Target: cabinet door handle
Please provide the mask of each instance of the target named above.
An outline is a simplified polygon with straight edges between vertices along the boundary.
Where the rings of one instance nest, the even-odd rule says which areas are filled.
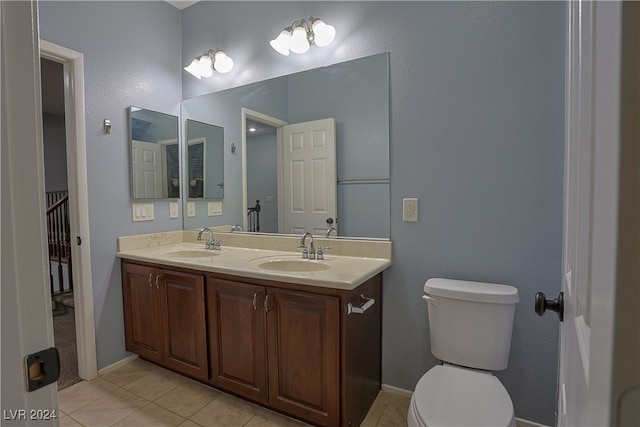
[[[257,292],[253,294],[253,308],[255,312],[257,309],[257,298],[258,294]]]
[[[152,277],[153,273],[150,273],[149,275],[148,282],[150,287],[152,287]]]
[[[161,277],[161,275],[157,275],[156,278],[155,282],[156,286],[156,289],[160,290],[159,281]]]
[[[269,304],[268,306],[269,296],[271,296],[267,293],[265,297],[264,308],[265,308],[265,312],[268,312],[269,310]]]

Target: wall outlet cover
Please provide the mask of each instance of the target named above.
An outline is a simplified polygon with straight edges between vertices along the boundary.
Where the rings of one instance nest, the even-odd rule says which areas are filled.
[[[403,198],[403,222],[418,222],[418,198]]]
[[[178,202],[170,202],[169,204],[170,218],[179,218],[179,206]]]
[[[187,202],[187,216],[190,217],[195,217],[195,202]]]

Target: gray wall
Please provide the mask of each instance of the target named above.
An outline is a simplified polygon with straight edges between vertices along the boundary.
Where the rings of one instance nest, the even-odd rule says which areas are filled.
[[[200,2],[180,12],[163,2],[69,4],[61,2],[40,3],[42,38],[84,52],[92,257],[99,368],[125,357],[119,269],[115,256],[116,236],[181,228],[179,223],[168,220],[167,205],[156,205],[156,222],[133,225],[129,206],[126,139],[126,107],[131,104],[177,115],[178,100],[285,74],[382,52],[390,52],[391,74],[391,238],[394,243],[394,264],[384,276],[383,382],[411,390],[422,374],[437,362],[429,352],[426,306],[420,298],[425,279],[438,276],[513,284],[518,287],[522,300],[517,308],[509,369],[497,374],[513,398],[517,417],[553,425],[556,390],[558,325],[553,316],[537,317],[531,308],[534,293],[540,290],[554,296],[559,291],[561,267],[564,58],[565,5],[559,2],[406,2]],[[335,43],[324,49],[314,47],[305,55],[281,57],[267,43],[294,20],[318,16],[337,27]],[[208,48],[224,48],[236,63],[233,72],[198,81],[180,69]],[[419,223],[401,222],[402,197],[420,198]],[[111,118],[115,129],[109,137],[101,132],[103,118]]]
[[[118,236],[181,229],[182,220],[169,220],[168,202],[155,203],[155,221],[133,223],[130,202],[128,137],[129,133],[127,111],[129,104],[178,116],[181,96],[181,12],[165,2],[45,2],[39,2],[41,39],[84,53],[86,131],[90,238],[98,365],[99,369],[114,363],[127,356],[124,346],[124,328],[120,268],[116,255]],[[111,119],[113,128],[110,135],[104,135],[103,119]]]
[[[68,190],[67,177],[65,120],[64,116],[44,113],[43,116],[43,138],[45,157],[45,183],[46,191]]]

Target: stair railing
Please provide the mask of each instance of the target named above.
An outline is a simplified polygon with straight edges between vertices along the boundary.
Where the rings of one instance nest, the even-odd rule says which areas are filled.
[[[47,192],[47,224],[50,271],[51,295],[68,292],[73,290],[71,251],[70,238],[68,191],[54,191],[52,192]],[[56,292],[54,286],[52,262],[57,263],[57,272],[59,288]],[[67,264],[68,274],[68,286],[65,286],[63,270],[63,264]]]

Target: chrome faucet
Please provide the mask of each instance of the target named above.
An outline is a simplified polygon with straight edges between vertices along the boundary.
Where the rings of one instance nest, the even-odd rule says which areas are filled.
[[[335,227],[330,227],[326,232],[326,236],[328,239],[333,231],[336,236],[338,236],[338,235],[337,231]]]
[[[316,255],[314,244],[313,235],[309,232],[307,232],[302,235],[300,243],[299,248],[305,248],[303,249],[302,258],[305,259],[315,259]],[[308,251],[305,244],[306,237],[310,237],[310,247]]]
[[[231,232],[238,231],[243,231],[242,225],[241,227],[239,224],[235,224],[237,225],[233,225],[231,229]]]
[[[202,240],[202,235],[205,231],[210,233],[210,239],[206,240],[205,244],[205,248],[208,249],[214,249],[214,241],[213,234],[212,230],[207,227],[201,229],[198,234],[197,236],[197,240]]]

